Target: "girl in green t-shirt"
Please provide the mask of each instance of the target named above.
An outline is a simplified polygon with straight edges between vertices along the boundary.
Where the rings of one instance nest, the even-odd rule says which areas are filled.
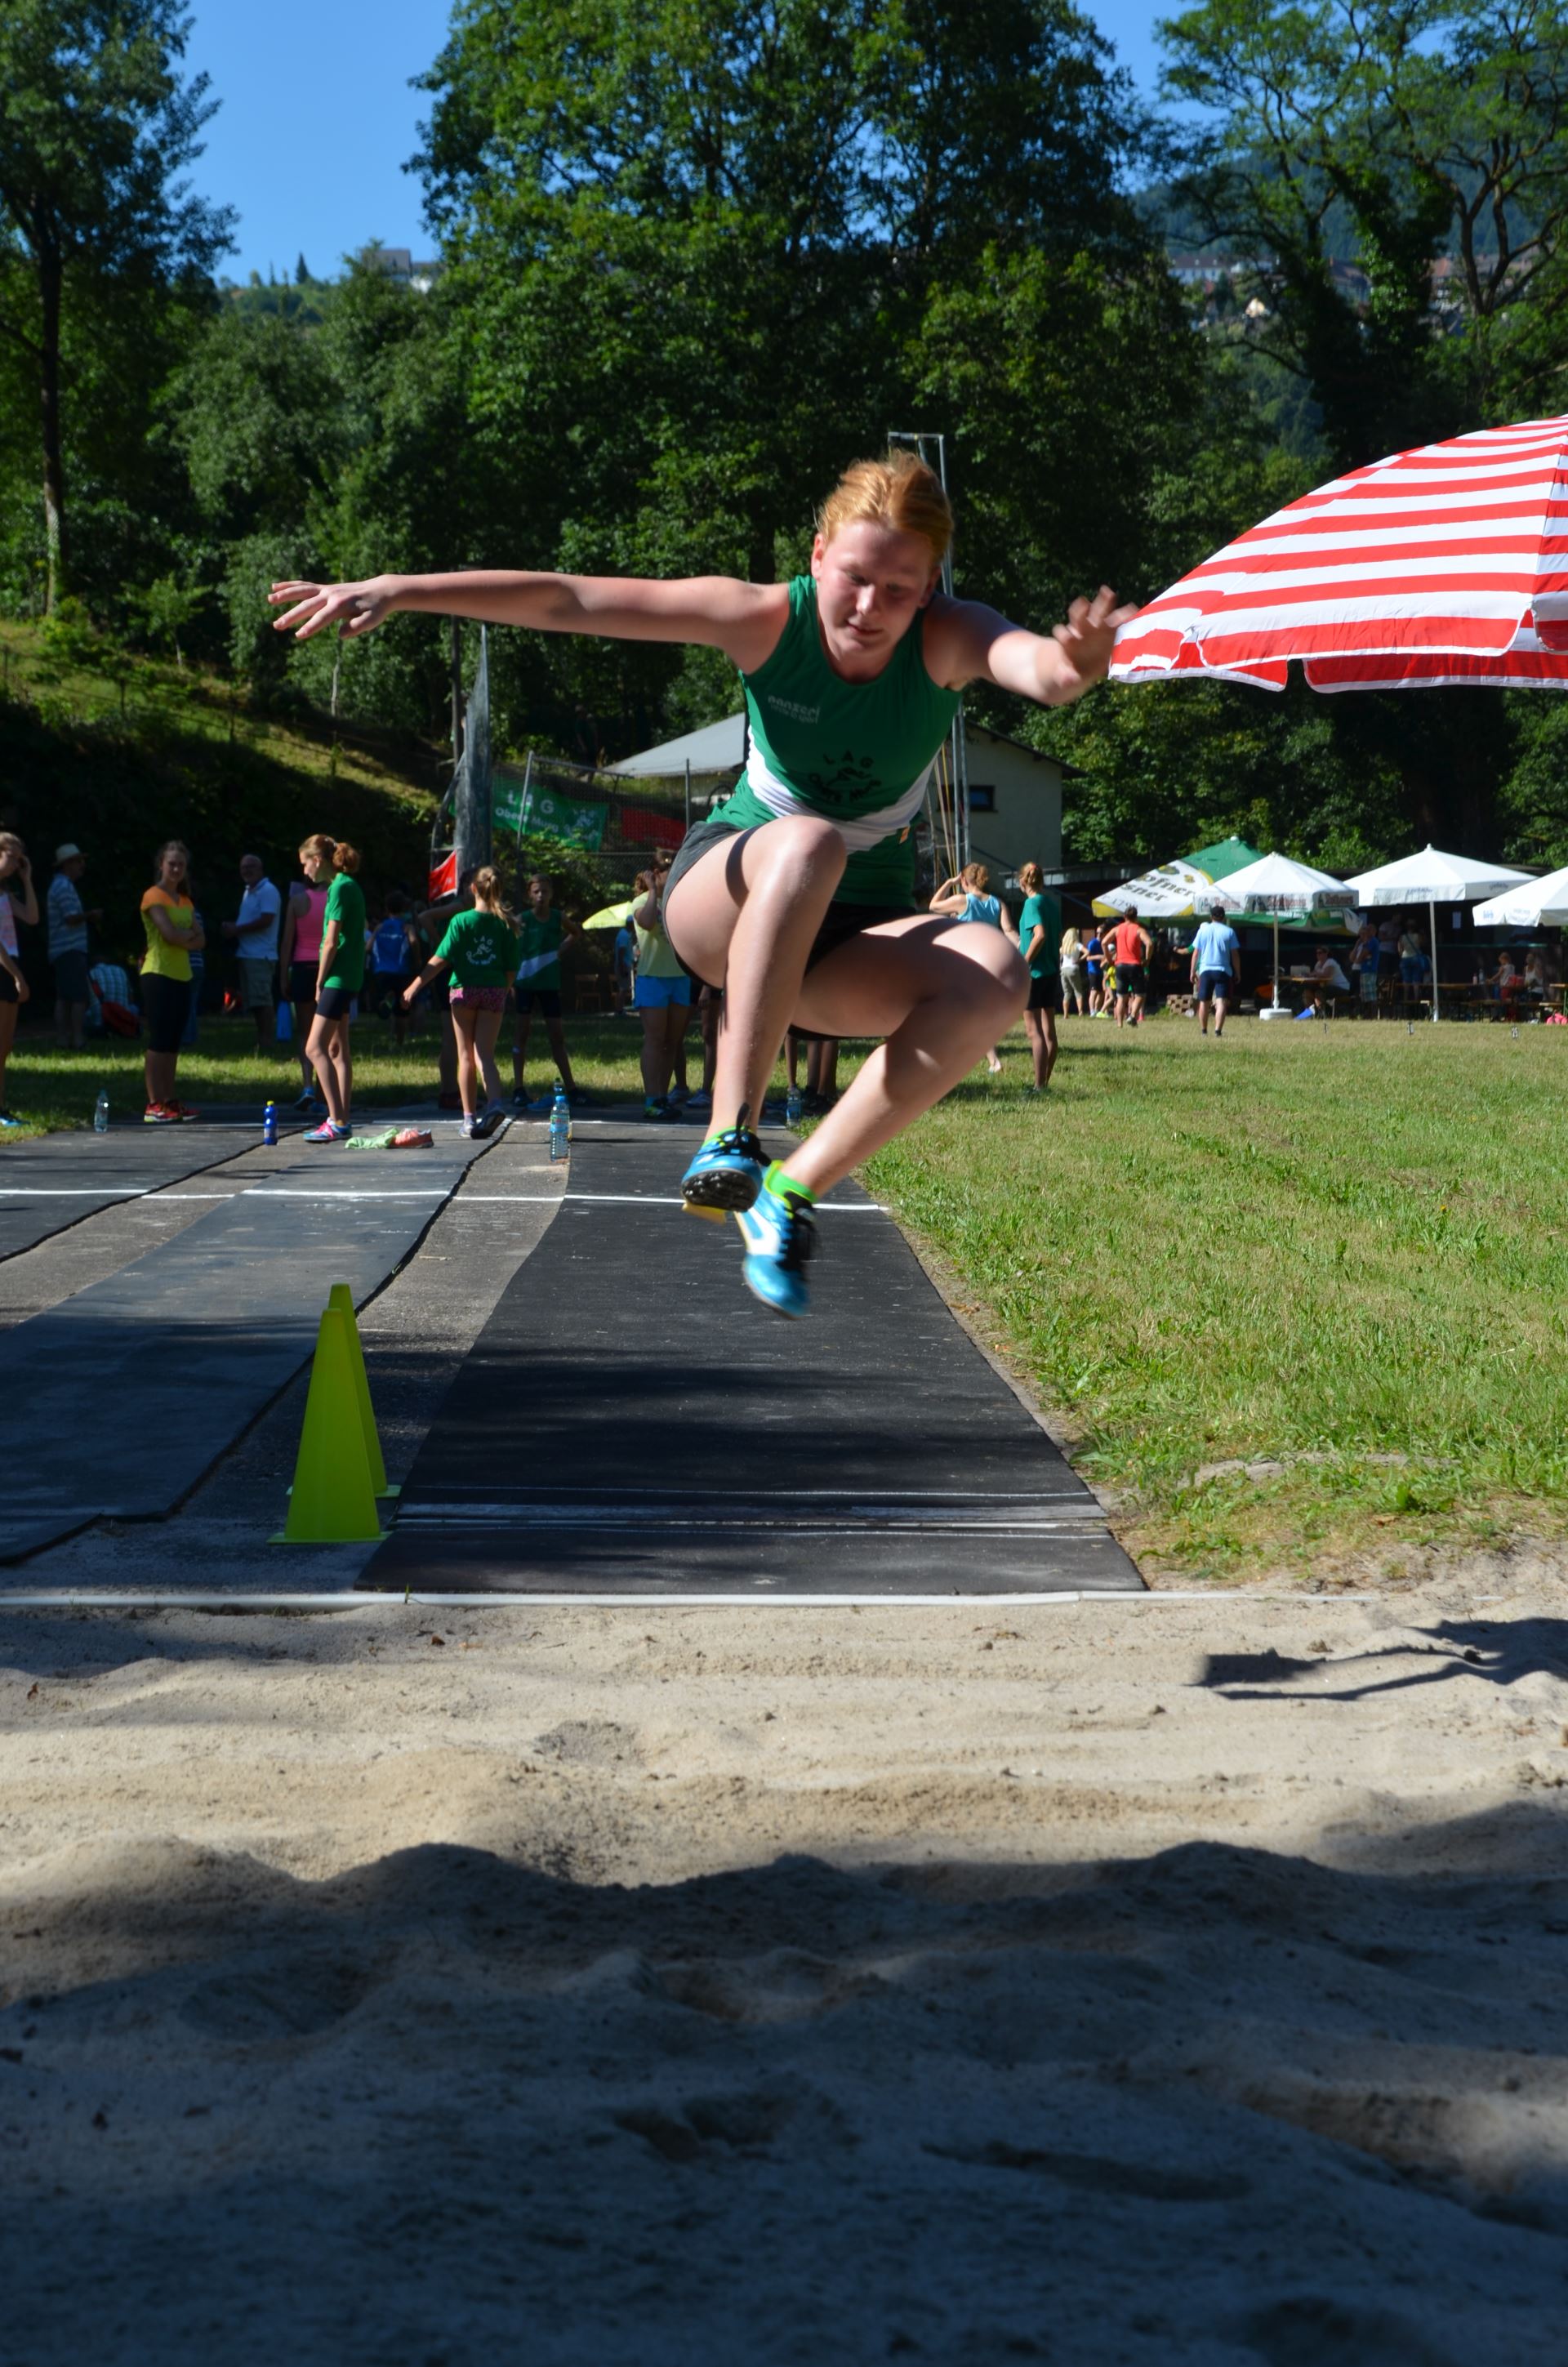
[[[484,865],[474,873],[471,882],[472,907],[454,913],[434,953],[404,991],[403,1001],[407,1007],[443,968],[451,970],[449,1004],[457,1047],[457,1082],[463,1107],[462,1132],[466,1138],[485,1137],[499,1124],[505,1109],[493,1052],[519,958],[519,941],[513,917],[505,905],[501,877],[493,867]],[[486,1099],[481,1112],[479,1087],[482,1079]]]
[[[305,1134],[306,1142],[321,1144],[344,1141],[349,1137],[352,1092],[350,1023],[354,1001],[363,987],[366,957],[367,914],[365,900],[355,877],[362,858],[348,842],[307,842],[318,850],[330,843],[332,879],[323,913],[314,1017],[306,1048],[328,1111],[323,1123]],[[318,877],[328,858],[319,852],[315,874],[307,860],[307,877]]]
[[[744,1282],[779,1314],[805,1315],[814,1202],[941,1098],[1016,1019],[1029,994],[1026,968],[1003,934],[913,910],[913,831],[965,685],[980,682],[1049,707],[1072,702],[1105,676],[1122,612],[1108,589],[1073,603],[1066,622],[1042,635],[941,588],[953,517],[938,475],[907,449],[852,464],[819,510],[808,572],[760,585],[713,574],[667,582],[488,570],[344,583],[279,582],[270,591],[278,631],[364,635],[399,610],[454,615],[537,630],[717,648],[739,671],[750,728],[745,776],[721,810],[690,829],[671,871],[662,914],[671,945],[690,973],[726,993],[713,1091],[713,1130],[682,1179],[682,1197],[699,1214],[736,1213],[746,1245]],[[884,1038],[809,1139],[770,1168],[751,1126],[790,1024],[816,1034]]]

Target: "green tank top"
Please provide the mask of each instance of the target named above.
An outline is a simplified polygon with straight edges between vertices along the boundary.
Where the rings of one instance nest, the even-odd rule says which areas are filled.
[[[790,581],[788,622],[773,654],[756,673],[741,675],[750,727],[746,769],[733,795],[711,817],[745,829],[790,814],[805,813],[830,819],[845,838],[850,856],[834,900],[912,908],[915,862],[912,832],[937,753],[952,729],[960,696],[933,683],[923,663],[923,610],[901,640],[885,671],[868,683],[845,682],[830,667],[819,634],[816,582],[808,573]]]

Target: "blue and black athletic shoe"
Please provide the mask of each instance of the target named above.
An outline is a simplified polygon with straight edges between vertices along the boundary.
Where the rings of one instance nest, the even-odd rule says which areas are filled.
[[[767,1158],[759,1138],[745,1125],[748,1113],[743,1107],[737,1125],[705,1142],[682,1177],[682,1193],[688,1213],[722,1222],[727,1212],[739,1213],[751,1206],[761,1189]]]
[[[808,1203],[797,1193],[763,1188],[751,1208],[737,1213],[737,1222],[747,1248],[741,1273],[749,1290],[774,1311],[789,1319],[802,1319],[808,1311],[808,1295],[804,1270],[816,1247],[815,1228]]]

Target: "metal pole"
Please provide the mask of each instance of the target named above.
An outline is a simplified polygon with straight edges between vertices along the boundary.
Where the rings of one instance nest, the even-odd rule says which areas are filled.
[[[461,754],[462,734],[463,697],[461,663],[461,620],[455,616],[450,621],[449,653],[449,668],[451,741],[455,764]]]
[[[1438,946],[1435,914],[1436,909],[1435,899],[1428,898],[1429,925],[1432,951],[1432,977],[1431,1018],[1435,1025],[1438,1019]]]
[[[956,866],[960,870],[970,862],[972,846],[966,749],[963,704],[960,700],[950,736]],[[932,431],[888,431],[888,444],[906,443],[913,446],[919,458],[931,467],[928,446],[935,447],[934,470],[946,492],[945,434]],[[954,597],[954,581],[951,551],[942,560],[940,574],[942,589],[948,597]]]
[[[688,756],[684,764],[684,796],[685,827],[689,832],[691,826],[692,815],[691,794],[691,764]]]

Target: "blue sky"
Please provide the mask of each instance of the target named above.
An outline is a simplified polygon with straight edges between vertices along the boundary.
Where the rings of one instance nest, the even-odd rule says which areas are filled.
[[[192,0],[195,20],[186,65],[209,72],[220,107],[194,177],[203,196],[238,208],[237,248],[224,268],[240,279],[253,270],[290,275],[301,252],[318,276],[334,276],[342,255],[377,236],[389,244],[427,249],[418,179],[400,170],[415,147],[427,96],[408,87],[411,77],[427,68],[442,45],[449,17],[448,0],[377,0],[373,10],[343,11],[333,6],[280,0],[265,8],[231,0]],[[1176,0],[1080,0],[1145,90],[1151,90],[1158,65],[1151,26]]]

